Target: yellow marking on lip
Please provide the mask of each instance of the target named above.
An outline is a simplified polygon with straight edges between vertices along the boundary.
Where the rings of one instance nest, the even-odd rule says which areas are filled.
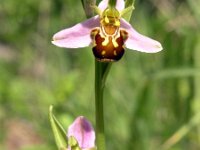
[[[105,55],[106,53],[106,51],[104,49],[101,53],[101,55]]]
[[[117,53],[115,49],[113,53],[116,57],[117,55]]]
[[[107,46],[109,42],[109,38],[107,37],[106,36],[103,42],[102,41],[102,46]]]
[[[117,43],[115,38],[112,38],[112,42],[114,47],[117,48],[119,46],[118,43]]]

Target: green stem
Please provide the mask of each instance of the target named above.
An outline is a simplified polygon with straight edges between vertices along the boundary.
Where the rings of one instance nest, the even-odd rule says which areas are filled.
[[[105,145],[105,140],[104,123],[104,119],[103,102],[103,93],[107,76],[111,67],[112,63],[102,62],[96,61],[95,59],[95,100],[96,126],[96,145],[98,150],[105,150],[106,146]],[[116,0],[109,0],[109,6],[111,7],[115,7],[116,3]],[[129,0],[129,2],[125,5],[128,6],[133,6],[134,4],[134,0]],[[130,11],[130,15],[129,13],[127,19],[129,21],[132,11]]]
[[[91,6],[97,5],[96,4],[96,0],[81,0],[82,4],[83,7],[87,18],[92,18],[90,17],[94,16],[94,10]]]
[[[101,62],[95,60],[95,100],[96,118],[96,143],[98,150],[105,150],[105,140],[104,123],[104,119],[103,102],[103,93],[105,85],[106,78],[110,69],[111,65],[111,63],[107,63]]]

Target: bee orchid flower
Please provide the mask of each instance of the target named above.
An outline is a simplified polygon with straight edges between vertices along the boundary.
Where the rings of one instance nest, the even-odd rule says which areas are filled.
[[[115,8],[108,5],[108,0],[104,0],[100,2],[97,8],[99,13],[95,16],[81,23],[79,23],[72,27],[62,30],[54,35],[52,43],[57,46],[67,48],[79,48],[83,47],[92,46],[93,53],[97,60],[105,62],[113,61],[117,61],[123,56],[125,47],[132,50],[136,50],[142,52],[150,53],[154,53],[158,52],[162,50],[161,44],[157,41],[143,35],[137,32],[126,20],[122,18],[123,13],[122,13],[125,9],[125,4],[124,0],[117,0]]]

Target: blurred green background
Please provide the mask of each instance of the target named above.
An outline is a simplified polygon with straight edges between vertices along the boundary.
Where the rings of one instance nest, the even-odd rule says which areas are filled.
[[[107,149],[112,150],[160,150],[164,149],[175,150],[200,150],[200,27],[200,0],[136,0],[135,7],[131,20],[131,24],[141,33],[149,36],[161,42],[163,46],[164,50],[159,53],[153,54],[148,54],[127,50],[124,57],[120,61],[113,64],[107,82],[105,93],[105,110]],[[56,47],[50,43],[53,34],[62,29],[73,25],[86,19],[80,0],[0,0],[0,149],[5,150],[55,150],[56,147],[48,119],[48,109],[49,105],[54,104],[55,114],[66,129],[69,124],[79,115],[84,115],[94,124],[94,59],[91,48],[73,49],[69,50]]]

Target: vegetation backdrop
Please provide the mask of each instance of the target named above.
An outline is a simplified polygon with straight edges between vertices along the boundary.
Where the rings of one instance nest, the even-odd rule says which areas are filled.
[[[141,33],[149,36],[161,42],[163,46],[164,50],[155,54],[149,54],[141,53],[136,51],[126,50],[125,56],[120,61],[113,64],[107,82],[105,92],[105,110],[107,149],[112,150],[160,150],[164,149],[175,150],[196,150],[200,149],[200,32],[200,0],[136,0],[135,7],[131,20],[131,24]],[[5,150],[55,150],[56,146],[53,137],[48,118],[48,111],[49,105],[53,104],[55,109],[55,114],[66,128],[77,116],[82,115],[86,116],[94,125],[94,58],[91,48],[71,49],[64,49],[56,47],[50,43],[53,34],[62,29],[73,25],[86,19],[82,5],[80,0],[0,0],[0,123],[0,149]]]

